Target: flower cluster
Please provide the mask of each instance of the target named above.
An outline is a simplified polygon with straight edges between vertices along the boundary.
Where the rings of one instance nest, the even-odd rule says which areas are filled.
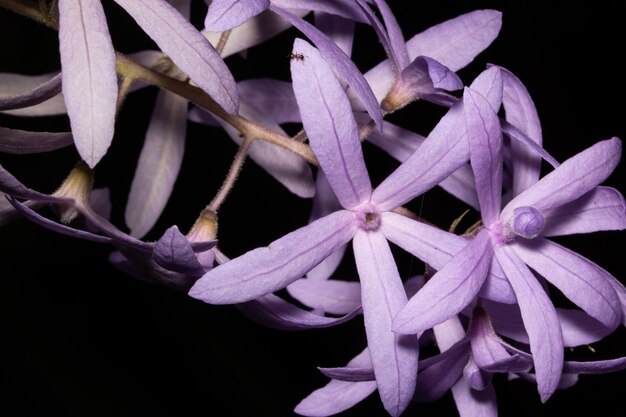
[[[343,367],[321,369],[331,382],[306,396],[294,410],[307,417],[340,414],[377,390],[385,411],[399,417],[412,401],[434,401],[451,391],[461,416],[497,416],[496,396],[492,378],[494,372],[522,378],[536,385],[541,401],[546,402],[557,389],[573,385],[580,374],[612,372],[626,368],[626,357],[585,362],[566,360],[565,349],[599,341],[626,324],[626,289],[620,281],[591,261],[553,241],[550,237],[626,229],[626,205],[620,191],[601,185],[619,164],[622,143],[617,137],[601,141],[560,163],[543,148],[539,115],[525,86],[509,69],[490,64],[475,79],[466,82],[456,74],[494,41],[501,27],[501,12],[480,9],[433,26],[406,41],[389,5],[383,0],[210,0],[202,32],[189,23],[191,0],[115,0],[154,41],[160,50],[123,55],[115,51],[100,0],[63,0],[34,4],[0,0],[1,5],[58,30],[62,73],[36,77],[0,73],[0,111],[21,116],[68,115],[72,132],[32,132],[0,127],[0,151],[8,153],[40,153],[74,145],[81,159],[55,192],[47,194],[30,189],[0,165],[0,225],[21,216],[55,232],[115,246],[109,262],[139,280],[168,285],[208,304],[235,304],[244,315],[267,326],[289,330],[335,326],[362,315],[368,346]],[[296,196],[313,199],[309,223],[260,248],[230,258],[218,249],[218,212],[233,186],[247,156]],[[141,240],[154,228],[170,197],[183,162],[187,121],[222,127],[239,147],[226,180],[186,234],[171,225],[155,243]],[[111,206],[105,189],[93,189],[93,175],[115,136],[115,119],[127,95],[149,84],[160,88],[125,207],[127,233],[108,219]],[[291,27],[299,32],[289,56],[291,80],[261,79],[235,80],[224,58],[243,52]],[[413,213],[404,206],[436,186],[478,212],[481,220],[459,234],[457,223],[445,231]],[[419,99],[445,113],[425,137],[384,120],[390,113],[409,111]],[[356,24],[374,31],[387,59],[363,74],[350,58]],[[374,187],[362,148],[366,140],[399,161],[395,170]],[[423,262],[425,274],[402,280],[389,242]],[[345,281],[332,277],[350,246],[359,280]],[[440,352],[428,357],[422,348],[434,340]],[[296,123],[303,129],[289,137],[283,125]],[[575,307],[562,308],[553,295],[565,296]],[[54,209],[53,217],[42,214],[44,205]]]

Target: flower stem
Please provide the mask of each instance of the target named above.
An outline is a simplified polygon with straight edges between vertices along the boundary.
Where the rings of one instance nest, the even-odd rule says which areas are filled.
[[[237,179],[245,161],[248,150],[254,139],[246,137],[238,150],[232,163],[226,178],[215,197],[207,207],[206,210],[216,213],[230,192],[236,182]]]

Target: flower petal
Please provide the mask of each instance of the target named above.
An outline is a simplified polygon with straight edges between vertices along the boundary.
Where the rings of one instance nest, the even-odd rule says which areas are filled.
[[[220,56],[203,35],[199,33],[187,19],[165,0],[115,0],[139,25],[189,78],[203,90],[209,94],[224,110],[231,114],[237,114],[239,105],[236,84],[230,71]]]
[[[516,207],[531,206],[542,212],[564,205],[583,195],[598,185],[610,175],[619,162],[621,154],[621,141],[615,137],[598,143],[570,158],[557,168],[534,185],[508,203],[502,212],[501,218],[504,222],[511,217],[513,211]]]
[[[374,13],[367,3],[362,0],[355,0],[356,3],[361,9],[367,18],[370,24],[375,31],[379,41],[383,47],[387,56],[390,61],[393,73],[398,75],[404,66],[399,64],[395,52],[391,46],[387,31],[378,18]],[[402,41],[402,47],[405,52],[405,58],[408,64],[408,57],[406,54],[406,49]]]
[[[557,388],[560,380],[563,363],[563,342],[560,327],[555,309],[545,292],[537,280],[511,247],[505,245],[496,247],[495,252],[497,259],[505,272],[517,296],[523,321],[529,336],[530,346],[533,357],[539,393],[543,403],[547,400]]]
[[[167,229],[161,238],[156,242],[152,256],[155,262],[162,267],[171,271],[178,272],[191,276],[199,277],[204,273],[204,269],[199,262],[187,238],[179,231],[178,227],[174,225]]]
[[[355,121],[347,98],[332,69],[317,50],[305,41],[296,38],[293,51],[306,57],[302,60],[292,59],[291,66],[294,90],[311,147],[342,206],[346,208],[353,208],[368,200],[371,194],[371,185],[364,161]]]
[[[213,0],[209,6],[207,14],[204,23],[205,29],[214,32],[220,32],[228,30],[238,26],[265,10],[269,7],[269,0]]]
[[[462,249],[442,268],[412,297],[404,308],[395,316],[393,328],[394,332],[409,334],[418,334],[436,325],[457,314],[473,302],[488,274],[493,254],[489,233],[484,229],[473,240]]]
[[[391,49],[393,51],[400,70],[404,68],[409,64],[410,60],[408,56],[408,52],[401,29],[395,17],[385,0],[374,0],[374,1],[383,19],[388,37]]]
[[[271,120],[275,123],[280,124],[286,123],[301,122],[301,118],[292,86],[290,82],[266,78],[261,79],[250,79],[242,81],[237,84],[238,91],[242,100],[257,111],[264,114],[266,119]]]
[[[347,56],[351,56],[354,36],[355,21],[347,18],[319,11],[314,13],[315,19],[315,25],[319,30],[327,35]]]
[[[59,0],[59,38],[62,73],[62,88],[76,146],[80,155],[92,169],[105,154],[113,138],[118,88],[116,69],[116,59],[105,16],[100,0]]]
[[[217,304],[232,304],[251,300],[278,290],[301,278],[305,273],[340,246],[346,243],[353,237],[356,228],[353,214],[348,211],[339,211],[290,233],[271,243],[268,247],[258,248],[221,265],[208,272],[196,282],[189,294],[208,303]]]
[[[0,127],[0,152],[15,154],[24,154],[48,152],[66,147],[73,143],[73,138],[71,132],[40,132],[19,130]]]
[[[498,417],[495,390],[492,384],[488,384],[484,389],[479,391],[472,389],[469,383],[465,378],[461,378],[451,389],[460,417],[473,417],[477,416],[484,417]]]
[[[356,382],[369,381],[375,381],[375,376],[373,368],[370,367],[366,368],[341,367],[339,368],[318,368],[324,375],[330,378],[339,380],[344,381]]]
[[[33,106],[41,103],[57,95],[61,92],[61,72],[49,79],[31,89],[13,95],[7,96],[0,94],[0,110],[10,110]]]
[[[543,213],[546,225],[540,234],[544,236],[557,236],[584,233],[588,233],[605,230],[626,230],[626,204],[621,193],[615,189],[610,187],[598,186],[575,200],[569,203]]]
[[[160,216],[171,194],[181,166],[185,146],[187,110],[188,104],[186,99],[166,91],[160,91],[153,112],[131,186],[125,212],[125,220],[133,236],[140,238],[150,231]]]
[[[334,71],[351,87],[374,121],[380,131],[382,127],[382,113],[378,102],[366,80],[356,66],[345,53],[338,48],[330,39],[316,28],[307,22],[293,14],[271,4],[270,9],[277,14],[288,21],[309,38],[316,46],[324,57],[332,66]],[[297,49],[293,52],[299,52]]]
[[[626,357],[621,357],[616,359],[584,362],[568,361],[564,362],[563,373],[584,374],[602,374],[614,372],[626,369]]]
[[[0,100],[11,100],[15,96],[21,96],[26,92],[38,89],[40,85],[48,84],[52,79],[61,75],[57,73],[49,73],[41,75],[27,75],[11,73],[0,73]],[[3,113],[19,116],[41,116],[67,114],[63,95],[60,93],[38,104],[28,107],[11,110],[4,110]]]
[[[303,278],[296,281],[287,287],[289,294],[303,304],[314,309],[318,309],[331,314],[346,314],[361,307],[361,285],[357,282],[352,282],[336,280],[318,280],[307,278]]]
[[[418,350],[417,337],[413,336],[395,335],[391,330],[392,319],[405,304],[407,299],[391,250],[382,233],[358,230],[353,240],[353,247],[361,284],[363,312],[370,354],[375,372],[379,393],[386,410],[393,416],[399,416],[409,404],[414,393],[418,361]]]

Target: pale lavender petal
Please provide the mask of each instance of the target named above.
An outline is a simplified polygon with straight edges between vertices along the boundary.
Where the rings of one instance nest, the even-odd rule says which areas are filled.
[[[364,399],[376,390],[377,386],[376,381],[356,382],[351,382],[331,380],[327,385],[313,392],[299,403],[296,407],[294,411],[300,415],[316,417],[324,417],[339,413],[352,407]],[[372,366],[368,350],[366,349],[347,364],[347,367],[359,368]]]
[[[563,364],[563,341],[557,315],[554,307],[542,287],[529,269],[508,245],[496,246],[495,253],[511,284],[517,296],[524,324],[529,336],[530,347],[537,376],[538,389],[542,402],[546,401],[558,387]]]
[[[503,81],[503,103],[505,111],[505,119],[540,146],[542,145],[542,132],[538,114],[532,99],[526,88],[518,78],[506,69],[500,68]],[[512,195],[516,196],[527,189],[539,180],[541,164],[541,156],[529,149],[517,140],[512,140],[511,145],[511,151],[514,156],[512,164],[513,176]]]
[[[368,368],[341,367],[339,368],[318,368],[324,375],[330,378],[343,381],[357,382],[370,381],[375,381],[375,376],[373,368],[370,367]]]
[[[619,299],[610,283],[606,272],[581,256],[549,240],[542,238],[538,238],[528,241],[521,239],[511,246],[515,253],[530,267],[563,292],[566,297],[579,306],[589,315],[602,323],[605,327],[614,328],[621,322],[622,314]]]
[[[345,18],[324,12],[315,12],[315,25],[319,30],[327,35],[347,56],[351,56],[354,37],[355,20]]]
[[[167,229],[161,238],[156,242],[152,256],[155,262],[164,268],[175,272],[179,272],[191,276],[199,277],[204,273],[204,269],[199,262],[187,238],[179,231],[178,227],[174,225]]]
[[[331,64],[333,69],[353,90],[358,98],[365,107],[368,113],[375,122],[380,131],[382,127],[382,113],[378,102],[366,80],[356,66],[345,53],[338,48],[329,38],[312,25],[288,11],[279,8],[272,5],[270,9],[288,21],[309,38],[316,46],[327,61]],[[300,52],[297,48],[294,53]]]
[[[463,371],[463,379],[465,379],[471,389],[480,391],[485,389],[491,382],[492,376],[490,373],[483,370],[477,366],[471,355]]]
[[[534,141],[516,127],[512,125],[504,119],[501,119],[500,122],[501,122],[502,132],[508,135],[512,140],[520,142],[525,147],[543,158],[547,162],[555,168],[561,164],[545,150]]]
[[[621,155],[621,141],[615,137],[598,143],[570,158],[557,168],[534,185],[508,203],[502,212],[501,218],[504,223],[512,217],[513,210],[517,207],[530,206],[542,212],[561,206],[572,201],[588,192],[605,180],[612,172],[619,162]]]
[[[621,357],[615,359],[584,362],[568,361],[564,362],[563,371],[565,373],[580,374],[602,374],[620,371],[626,368],[626,357]]]
[[[614,277],[609,274],[609,281],[612,286],[617,294],[620,301],[623,314],[622,324],[626,327],[626,289],[623,284]]]
[[[381,233],[358,230],[353,240],[355,259],[361,282],[363,312],[370,354],[375,372],[379,393],[386,410],[393,416],[399,416],[409,404],[414,393],[418,362],[418,350],[417,337],[394,334],[391,330],[392,319],[406,303],[407,298],[388,243]]]
[[[301,122],[301,118],[291,83],[285,81],[263,78],[265,79],[254,79],[244,80],[238,83],[237,88],[241,99],[257,111],[265,114],[267,119],[279,124],[295,122]]]
[[[352,211],[339,211],[290,233],[271,243],[268,247],[258,248],[221,265],[208,272],[196,282],[190,292],[191,296],[213,304],[230,304],[248,301],[281,289],[303,276],[314,266],[340,246],[348,242],[354,235],[356,227]]]
[[[314,309],[319,309],[325,312],[333,314],[346,314],[361,307],[361,285],[357,282],[352,282],[336,280],[318,280],[307,278],[303,278],[296,281],[287,287],[289,294],[303,304]]]
[[[368,21],[361,9],[356,4],[353,0],[336,0],[332,1],[324,0],[271,0],[272,6],[276,6],[282,9],[294,9],[312,11],[324,12],[363,23],[367,23]],[[271,9],[275,12],[274,8]]]
[[[403,65],[399,64],[395,51],[391,47],[389,38],[385,28],[369,6],[364,0],[355,0],[355,2],[361,9],[367,18],[370,24],[376,32],[379,41],[383,47],[390,62],[393,73],[397,75],[402,71]],[[405,52],[405,58],[408,63],[408,58],[406,55],[406,49],[402,41],[402,47]]]
[[[573,234],[588,233],[605,230],[626,230],[626,204],[621,193],[615,189],[610,187],[599,186],[573,201],[543,213],[546,225],[540,235],[547,236],[556,236]]]
[[[160,216],[171,194],[181,166],[185,147],[187,108],[187,100],[175,94],[165,91],[159,91],[155,106],[146,135],[145,140],[137,165],[129,194],[125,212],[125,220],[132,236],[140,238],[150,231]]]
[[[472,388],[469,383],[465,378],[461,378],[451,389],[460,417],[498,417],[495,390],[492,384],[488,384],[484,389],[479,391]]]
[[[11,97],[20,95],[24,92],[37,89],[40,85],[48,83],[60,74],[56,73],[51,73],[40,75],[28,75],[9,73],[0,73],[0,101],[5,99],[9,100]],[[24,116],[28,117],[41,116],[58,115],[67,113],[63,95],[60,93],[43,102],[29,107],[18,109],[1,111],[4,113],[17,116]]]
[[[348,312],[342,317],[334,318],[321,316],[302,309],[272,294],[268,294],[258,299],[237,305],[237,308],[249,318],[259,323],[269,327],[284,330],[304,330],[314,328],[322,328],[334,326],[348,321],[360,313],[359,307]]]
[[[463,97],[463,102],[467,126],[470,151],[470,160],[476,184],[483,222],[488,228],[497,220],[501,207],[502,177],[503,172],[502,159],[502,135],[498,118],[490,104],[482,95],[466,88]]]
[[[410,60],[408,56],[408,52],[401,29],[395,17],[385,0],[374,0],[374,2],[377,6],[385,24],[385,28],[389,39],[390,46],[394,53],[400,70],[404,68],[409,64]]]
[[[116,59],[105,16],[100,0],[59,0],[59,43],[62,72],[62,86],[75,144],[83,160],[93,168],[105,154],[113,138],[118,88],[116,69]]]
[[[416,35],[406,43],[410,61],[420,56],[427,56],[438,61],[453,71],[457,71],[467,65],[495,39],[501,27],[501,13],[494,10],[478,10],[457,17],[434,26]],[[384,61],[366,73],[365,77],[371,86],[377,98],[382,100],[392,85],[394,80],[389,61]]]
[[[372,202],[376,204],[379,209],[385,211],[391,210],[402,205],[433,187],[469,160],[469,150],[467,140],[463,140],[466,132],[462,105],[457,105],[452,107],[437,125],[422,144],[419,151],[415,153],[383,181],[372,193]]]
[[[295,39],[293,51],[304,55],[304,60],[292,59],[291,69],[295,94],[302,117],[303,124],[311,146],[327,178],[342,206],[346,208],[353,208],[368,200],[371,194],[371,185],[363,157],[356,124],[347,98],[331,67],[314,47],[300,39]]]
[[[0,152],[15,154],[24,154],[48,152],[66,147],[73,143],[73,138],[71,132],[40,132],[19,130],[0,127]]]
[[[209,6],[207,14],[204,23],[205,29],[214,32],[219,32],[228,30],[238,26],[265,10],[269,7],[269,0],[213,0]]]
[[[220,56],[204,36],[199,33],[188,20],[164,0],[115,0],[139,25],[189,78],[203,90],[230,114],[237,114],[239,105],[236,84],[230,71]]]
[[[382,214],[381,230],[387,239],[431,266],[436,270],[439,270],[469,243],[462,237],[453,234],[440,229],[408,218],[392,212],[386,212]]]
[[[505,304],[515,304],[517,301],[515,294],[508,280],[497,259],[498,258],[493,257],[490,272],[479,294],[479,297]]]
[[[61,75],[60,73],[32,88],[17,94],[7,96],[0,93],[0,110],[9,110],[33,106],[41,103],[57,95],[61,92]]]
[[[488,274],[493,254],[489,233],[484,229],[475,238],[460,251],[432,277],[416,295],[412,297],[404,308],[395,316],[393,331],[406,334],[416,334],[431,328],[458,313],[473,302]]]
[[[267,10],[232,30],[221,56],[225,58],[231,55],[244,51],[249,48],[265,41],[290,28],[291,24],[268,10]],[[213,46],[217,46],[221,36],[221,32],[214,32],[202,31],[203,36],[208,39]],[[310,12],[307,10],[290,10],[291,13],[301,17]]]
[[[493,111],[497,112],[501,105],[503,97],[503,81],[501,72],[499,67],[492,66],[479,74],[471,84],[469,88],[473,91],[478,93],[491,104]]]

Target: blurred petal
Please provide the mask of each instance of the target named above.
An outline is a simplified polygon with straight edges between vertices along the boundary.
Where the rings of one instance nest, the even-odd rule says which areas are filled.
[[[93,168],[105,154],[113,138],[118,88],[116,69],[116,59],[105,16],[100,0],[59,0],[59,42],[62,72],[62,86],[75,144],[83,160]]]
[[[547,236],[555,236],[584,233],[588,233],[605,230],[626,230],[626,204],[621,193],[615,189],[610,187],[599,186],[573,201],[543,213],[546,225],[540,235]]]
[[[187,110],[187,100],[168,91],[160,91],[153,112],[131,186],[125,212],[125,221],[133,236],[140,238],[150,231],[160,216],[171,194],[181,166],[185,147]]]
[[[479,391],[471,388],[469,382],[464,378],[460,378],[456,384],[451,389],[460,417],[498,417],[495,390],[492,384],[488,384],[484,389]]]
[[[395,316],[393,328],[394,332],[409,334],[418,334],[444,321],[460,312],[474,301],[489,271],[493,254],[491,239],[488,233],[484,228],[475,238],[462,249],[442,268],[412,297],[404,308]]]
[[[239,105],[236,84],[230,71],[220,56],[206,39],[194,28],[192,24],[175,9],[164,0],[115,0],[139,25],[189,78],[203,90],[209,94],[224,110],[231,114],[237,114]]]
[[[519,258],[510,246],[496,246],[495,253],[511,284],[517,296],[524,324],[529,336],[530,345],[537,378],[538,389],[542,402],[547,401],[557,388],[560,380],[563,363],[563,342],[560,327],[555,309],[542,287],[527,267]]]
[[[589,315],[602,323],[605,327],[614,328],[620,323],[622,316],[619,299],[609,281],[607,273],[583,257],[549,240],[542,238],[537,238],[532,240],[525,241],[521,239],[511,246],[515,253],[530,267],[563,292],[566,297],[579,306]]]
[[[257,15],[269,7],[269,0],[213,0],[209,6],[207,14],[204,23],[205,29],[214,32],[220,32],[228,30],[238,26],[253,17]]]
[[[289,294],[303,304],[314,309],[318,309],[331,314],[346,314],[361,307],[361,285],[357,282],[352,282],[328,279],[324,280],[318,280],[307,278],[303,278],[296,281],[287,287]]]
[[[370,367],[366,368],[341,367],[339,368],[318,368],[324,375],[330,378],[339,380],[344,381],[356,382],[371,381],[375,381],[375,376],[373,368]]]
[[[61,73],[58,73],[50,79],[32,88],[13,95],[6,95],[0,92],[0,110],[7,110],[23,108],[39,104],[57,95],[61,92]],[[2,79],[0,77],[0,84],[2,83]]]
[[[332,69],[317,50],[305,41],[296,38],[293,51],[307,57],[303,60],[291,59],[291,67],[294,90],[302,118],[303,124],[309,138],[309,143],[338,199],[344,208],[353,208],[368,200],[371,194],[371,185],[364,161],[356,124],[347,98]]]
[[[36,90],[42,85],[48,85],[56,77],[62,76],[57,73],[51,73],[40,75],[28,75],[9,73],[0,73],[0,102],[3,100],[10,100],[15,96],[20,96],[26,92]],[[67,111],[62,93],[60,93],[38,104],[28,107],[11,110],[4,110],[3,113],[19,116],[41,116],[65,114]]]
[[[325,59],[332,67],[335,72],[353,89],[356,95],[367,110],[369,114],[375,122],[380,131],[382,127],[382,115],[380,107],[369,85],[361,73],[356,66],[345,53],[338,48],[329,38],[309,23],[289,12],[272,5],[271,10],[288,21],[304,34],[311,39]],[[300,52],[297,48],[294,52]]]
[[[361,9],[357,6],[353,0],[340,0],[336,1],[320,0],[271,0],[272,5],[279,7],[282,9],[297,9],[311,11],[319,11],[357,21],[364,23],[368,22]]]
[[[204,269],[199,262],[187,238],[179,231],[178,227],[174,225],[167,229],[161,238],[157,241],[152,255],[155,262],[162,267],[171,271],[178,272],[191,276],[199,277],[204,273]]]
[[[353,20],[324,12],[315,12],[315,25],[318,29],[329,37],[347,56],[351,56],[354,37],[354,32],[355,22]]]
[[[353,241],[355,259],[361,282],[362,305],[369,348],[378,386],[378,390],[386,410],[393,416],[399,416],[408,405],[414,394],[418,362],[418,349],[417,338],[413,335],[406,336],[394,334],[391,330],[392,319],[405,304],[407,299],[394,259],[388,244],[382,233],[358,230]]]
[[[266,119],[278,124],[294,122],[301,122],[301,116],[296,101],[292,85],[290,82],[265,78],[263,79],[250,79],[239,82],[237,86],[241,99],[258,112],[264,114]]]
[[[588,374],[601,374],[619,371],[626,369],[626,357],[621,357],[616,359],[585,362],[565,361],[563,369],[563,373]]]
[[[356,227],[352,211],[339,211],[288,234],[272,243],[267,247],[258,248],[221,265],[208,272],[196,282],[190,292],[191,296],[213,304],[232,304],[251,300],[283,288],[305,275],[305,273],[340,246],[346,243],[353,237]]]
[[[502,212],[501,217],[504,221],[511,218],[513,210],[517,207],[526,206],[531,206],[542,212],[561,206],[572,201],[588,192],[605,180],[612,172],[619,162],[621,155],[621,141],[615,137],[598,143],[570,158],[561,165],[538,182],[508,203]]]
[[[0,152],[15,154],[24,154],[48,152],[66,147],[73,143],[73,138],[71,132],[40,132],[19,130],[0,127]]]

